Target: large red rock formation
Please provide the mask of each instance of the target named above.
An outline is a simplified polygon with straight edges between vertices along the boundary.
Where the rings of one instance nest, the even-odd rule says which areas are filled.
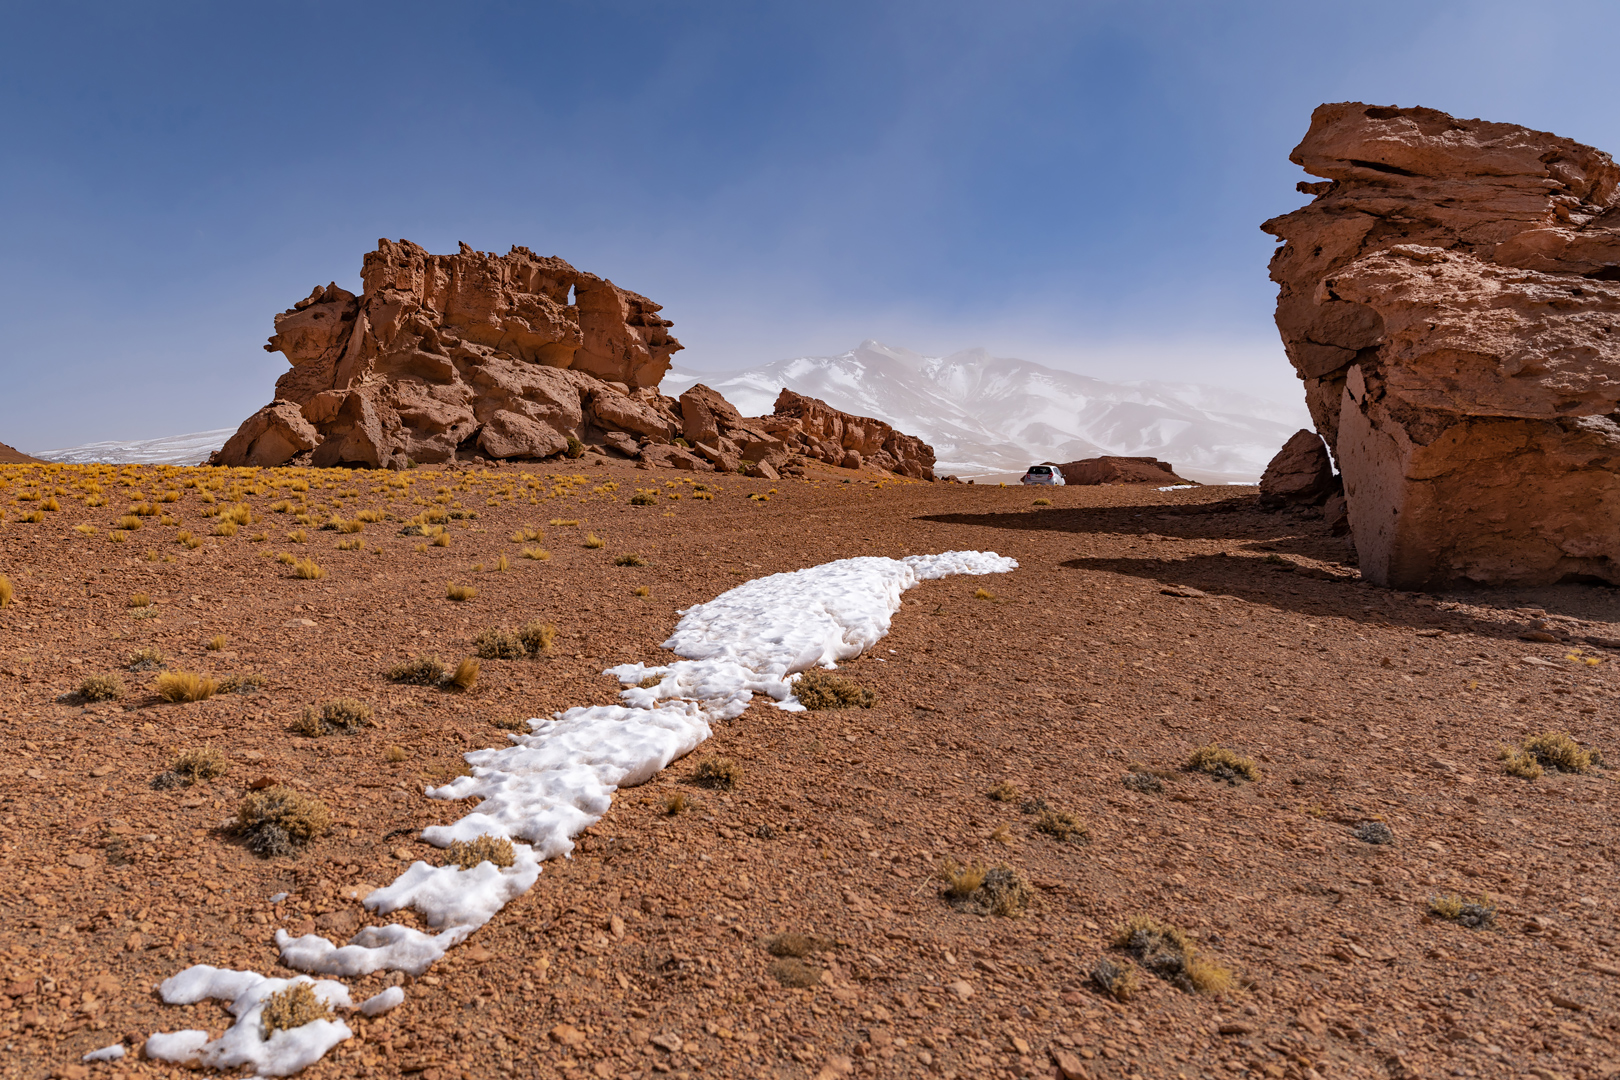
[[[1271,277],[1280,285],[1276,321],[1292,364],[1305,384],[1307,403],[1343,474],[1351,530],[1366,578],[1404,588],[1436,588],[1452,582],[1546,584],[1574,578],[1620,582],[1620,172],[1607,154],[1559,136],[1509,124],[1457,119],[1435,110],[1342,103],[1321,106],[1291,160],[1325,181],[1299,185],[1314,201],[1262,227],[1285,242],[1271,261]]]
[[[672,353],[680,349],[656,303],[566,263],[515,247],[504,257],[463,248],[457,255],[436,256],[407,241],[384,241],[364,259],[359,297],[331,283],[278,316],[267,350],[283,352],[293,367],[277,381],[275,400],[248,419],[212,460],[221,465],[276,466],[291,462],[394,468],[471,456],[535,459],[592,448],[637,459],[649,467],[752,472],[772,478],[810,459],[853,468],[863,465],[932,480],[933,449],[880,421],[852,416],[784,389],[772,417],[745,418],[717,392],[699,384],[676,400],[657,392]]]
[[[282,351],[293,367],[277,381],[276,401],[247,421],[216,458],[222,464],[279,465],[308,450],[315,464],[384,467],[449,460],[462,450],[497,458],[549,456],[568,448],[568,438],[597,442],[606,432],[628,432],[668,440],[679,426],[672,402],[655,390],[679,346],[657,304],[556,258],[540,257],[518,246],[502,257],[463,246],[457,255],[436,256],[409,242],[384,240],[363,260],[361,296],[329,284],[277,317],[267,351]]]

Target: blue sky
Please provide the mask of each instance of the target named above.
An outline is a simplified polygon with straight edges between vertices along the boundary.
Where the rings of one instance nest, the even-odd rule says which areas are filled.
[[[1283,399],[1298,396],[1273,330],[1263,219],[1302,204],[1287,155],[1323,100],[1428,105],[1468,117],[1519,122],[1620,151],[1610,52],[1620,21],[1615,5],[1456,3],[955,2],[302,4],[4,4],[8,56],[0,80],[0,440],[28,450],[232,426],[268,400],[286,361],[261,350],[274,314],[330,279],[357,289],[360,258],[380,237],[409,238],[436,251],[529,245],[659,300],[687,349],[677,362],[706,371],[843,350],[868,337],[934,354],[975,345],[1111,379],[1165,378],[1216,383]]]

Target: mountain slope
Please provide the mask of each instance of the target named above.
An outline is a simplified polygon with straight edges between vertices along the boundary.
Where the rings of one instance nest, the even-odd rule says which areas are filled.
[[[841,356],[788,359],[728,373],[700,373],[675,367],[663,380],[661,391],[675,396],[698,381],[713,387],[747,415],[769,414],[781,388],[820,398],[839,410],[881,419],[932,444],[938,458],[937,473],[969,476],[1023,471],[1030,463],[1049,459],[1063,461],[1102,454],[1149,455],[1173,462],[1179,472],[1209,481],[1254,481],[1284,441],[1308,421],[1303,408],[1292,408],[1219,387],[1161,382],[1115,383],[970,349],[936,359],[869,341]]]
[[[41,452],[36,456],[47,461],[75,464],[99,462],[153,464],[194,465],[204,462],[213,451],[220,449],[236,429],[228,428],[146,440],[99,442]]]

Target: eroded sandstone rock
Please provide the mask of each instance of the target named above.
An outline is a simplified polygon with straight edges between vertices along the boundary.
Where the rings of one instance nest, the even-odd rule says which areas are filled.
[[[1171,485],[1192,483],[1174,474],[1172,463],[1161,461],[1153,457],[1100,456],[1067,463],[1046,462],[1059,468],[1067,485],[1151,484],[1156,485]]]
[[[213,459],[215,464],[273,466],[294,462],[387,469],[479,455],[494,459],[539,459],[587,447],[636,459],[648,467],[741,472],[774,478],[807,460],[884,469],[932,480],[933,449],[877,420],[855,417],[784,389],[772,416],[747,418],[715,391],[698,383],[676,401],[656,389],[679,345],[654,302],[556,259],[516,247],[502,257],[462,246],[457,255],[434,256],[413,243],[384,241],[364,258],[360,296],[329,283],[278,316],[267,350],[282,352],[292,366],[277,382],[275,402],[253,415]]]
[[[1331,459],[1321,437],[1316,432],[1302,429],[1289,439],[1269,463],[1260,481],[1260,504],[1269,508],[1322,504],[1334,493],[1334,473]]]
[[[1341,103],[1321,106],[1291,159],[1326,181],[1299,185],[1315,199],[1308,205],[1262,226],[1285,242],[1272,259],[1271,276],[1280,285],[1276,321],[1290,359],[1305,385],[1307,403],[1343,474],[1348,519],[1365,578],[1403,588],[1436,588],[1452,582],[1547,584],[1576,577],[1620,584],[1620,171],[1607,154],[1565,138],[1514,125],[1457,119],[1435,110]]]
[[[267,350],[282,352],[293,367],[277,383],[277,402],[250,419],[215,459],[222,464],[280,465],[307,451],[313,464],[401,468],[407,461],[439,462],[472,452],[499,458],[545,457],[565,449],[569,437],[600,445],[610,431],[668,441],[680,427],[675,402],[656,393],[672,353],[680,349],[656,303],[564,262],[517,247],[502,257],[463,246],[455,255],[434,255],[409,241],[383,241],[364,258],[360,296],[331,284],[317,289],[277,319]],[[287,405],[301,413],[306,428],[292,422]]]

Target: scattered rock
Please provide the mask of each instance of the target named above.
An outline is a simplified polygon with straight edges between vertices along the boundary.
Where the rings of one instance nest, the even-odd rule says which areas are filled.
[[[586,1035],[575,1027],[567,1024],[558,1024],[547,1033],[550,1040],[561,1045],[571,1047],[580,1045],[586,1041]]]

